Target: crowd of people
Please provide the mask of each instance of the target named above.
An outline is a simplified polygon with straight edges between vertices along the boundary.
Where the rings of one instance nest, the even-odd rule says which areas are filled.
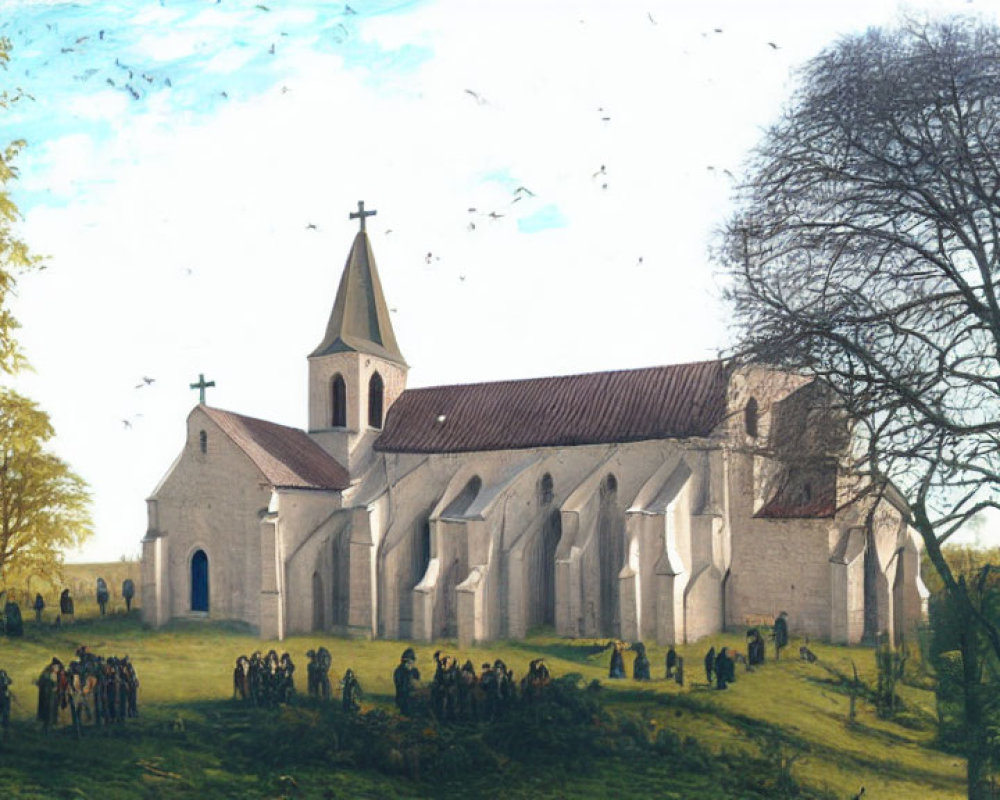
[[[500,718],[518,701],[531,702],[541,698],[551,681],[550,673],[542,658],[530,662],[528,674],[517,684],[513,670],[500,658],[482,663],[479,674],[469,658],[460,666],[457,658],[438,651],[433,656],[435,664],[434,675],[426,691],[426,699],[430,711],[439,721],[478,720],[489,721]],[[393,674],[396,706],[404,716],[415,716],[422,709],[425,692],[420,683],[420,672],[416,665],[417,657],[412,647],[405,649]]]
[[[237,658],[233,673],[233,698],[241,700],[256,707],[272,708],[284,703],[289,703],[295,695],[294,675],[295,666],[289,653],[285,652],[279,657],[276,651],[272,649],[265,656],[258,650],[248,656],[242,655]],[[332,663],[330,652],[323,646],[316,650],[307,650],[307,692],[309,697],[323,701],[329,701],[332,693],[329,673]],[[343,710],[348,713],[356,713],[360,708],[361,686],[352,669],[347,669],[339,685]]]
[[[279,657],[275,650],[271,648],[265,656],[259,651],[254,651],[251,656],[241,655],[237,658],[233,673],[233,696],[258,707],[275,707],[279,704],[289,702],[294,695],[294,676],[295,666],[289,654],[285,652]]]
[[[68,712],[70,722],[79,733],[85,722],[97,726],[123,722],[138,715],[138,694],[139,682],[135,669],[128,656],[107,658],[91,653],[85,645],[78,648],[75,654],[76,658],[66,665],[55,656],[35,681],[38,690],[37,717],[47,731],[58,724],[62,712]]]

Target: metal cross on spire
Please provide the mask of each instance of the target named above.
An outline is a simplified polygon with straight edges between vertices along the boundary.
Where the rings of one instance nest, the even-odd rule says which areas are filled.
[[[349,213],[349,219],[360,219],[360,232],[366,232],[366,217],[373,216],[378,212],[374,210],[366,211],[364,207],[364,201],[358,201],[358,211]]]
[[[190,389],[199,389],[200,393],[200,397],[199,404],[204,405],[206,401],[206,388],[215,387],[215,381],[210,381],[206,382],[203,374],[199,374],[199,382],[190,384]]]

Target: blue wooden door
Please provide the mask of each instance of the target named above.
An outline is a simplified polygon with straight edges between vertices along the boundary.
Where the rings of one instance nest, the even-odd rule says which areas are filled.
[[[206,553],[202,550],[197,550],[192,558],[191,565],[191,610],[207,612],[209,608],[209,584],[208,561]]]

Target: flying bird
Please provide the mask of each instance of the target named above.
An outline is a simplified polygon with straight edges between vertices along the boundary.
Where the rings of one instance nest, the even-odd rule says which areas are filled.
[[[126,88],[132,96],[134,100],[140,100],[140,95],[130,84],[126,84]]]
[[[126,429],[131,429],[132,427],[132,423],[127,419],[122,419],[123,427]]]
[[[592,179],[597,177],[599,175],[606,175],[606,166],[602,164],[599,169],[592,175]]]
[[[651,12],[647,12],[647,15],[650,21],[653,25],[657,25],[658,24],[654,17],[652,16]]]
[[[270,9],[268,6],[261,4],[258,4],[254,7],[269,13]]]
[[[779,45],[771,41],[766,42],[773,50],[777,50],[780,49]]]
[[[345,4],[344,10],[346,14],[353,15],[357,13],[350,5]]]
[[[316,224],[309,222],[311,223],[307,223],[306,228],[308,230],[318,230],[318,228]]]
[[[523,186],[518,186],[514,193],[516,195],[520,195],[525,194],[530,197],[536,197],[535,193],[528,189],[522,185]]]
[[[478,105],[486,104],[487,101],[478,93],[470,89],[466,89],[463,91],[473,97]]]
[[[275,45],[276,44],[272,43],[268,51],[270,55],[274,55],[275,53]]]
[[[495,211],[491,211],[489,214],[490,218],[495,220],[504,217],[505,215],[501,213],[499,213]]]

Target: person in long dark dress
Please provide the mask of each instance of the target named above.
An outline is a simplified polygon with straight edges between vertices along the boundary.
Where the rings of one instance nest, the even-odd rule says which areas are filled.
[[[624,679],[626,675],[622,651],[624,648],[624,643],[615,641],[612,645],[613,649],[609,669],[609,678],[614,679]]]
[[[707,681],[710,687],[713,682],[713,676],[715,671],[716,657],[716,652],[713,645],[706,654],[704,660],[704,664]]]
[[[636,653],[633,665],[633,680],[650,680],[650,663],[646,654],[645,645],[641,642],[637,642],[631,647]]]
[[[677,665],[677,656],[675,648],[672,645],[667,651],[665,660],[666,676],[665,674],[666,679],[671,679],[673,676],[673,672]]]

